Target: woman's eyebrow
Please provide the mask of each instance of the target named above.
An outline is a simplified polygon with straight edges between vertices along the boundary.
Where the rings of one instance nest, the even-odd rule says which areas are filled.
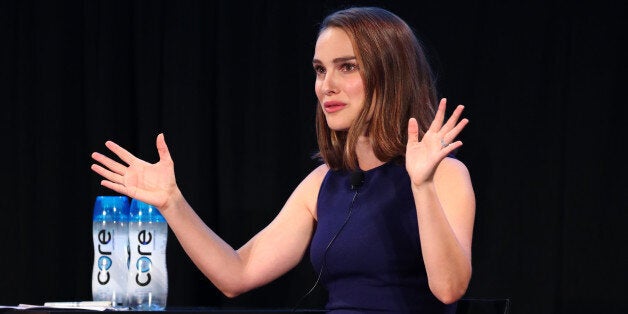
[[[332,61],[334,64],[341,63],[348,61],[354,60],[357,58],[354,56],[342,56],[344,57],[339,57],[332,60]],[[313,64],[321,64],[323,63],[319,60],[315,58],[312,61]]]

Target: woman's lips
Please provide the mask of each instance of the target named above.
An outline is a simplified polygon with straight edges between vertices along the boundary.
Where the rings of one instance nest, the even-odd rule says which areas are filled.
[[[335,101],[328,101],[323,104],[323,106],[326,112],[331,113],[338,111],[342,109],[346,106],[346,104],[341,102]]]

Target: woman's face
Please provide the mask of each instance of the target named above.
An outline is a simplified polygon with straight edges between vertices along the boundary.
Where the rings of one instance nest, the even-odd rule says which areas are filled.
[[[323,31],[317,39],[313,61],[313,66],[316,73],[315,91],[319,102],[325,115],[328,126],[333,130],[340,131],[347,130],[358,116],[363,108],[363,104],[365,97],[364,86],[357,62],[352,44],[346,32],[339,28],[331,27]]]

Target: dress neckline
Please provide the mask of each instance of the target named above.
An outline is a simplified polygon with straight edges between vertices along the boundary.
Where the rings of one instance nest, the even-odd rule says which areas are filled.
[[[366,174],[374,172],[378,170],[386,167],[394,163],[393,161],[383,162],[382,164],[367,170],[365,170],[359,169],[362,171]]]

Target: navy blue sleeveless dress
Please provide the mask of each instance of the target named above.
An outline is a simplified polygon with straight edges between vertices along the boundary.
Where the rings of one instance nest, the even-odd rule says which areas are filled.
[[[416,212],[408,174],[404,166],[391,162],[365,172],[363,185],[355,190],[351,190],[350,173],[345,171],[329,171],[324,179],[318,196],[317,225],[310,249],[310,258],[316,272],[320,272],[325,260],[321,281],[328,291],[328,300],[326,309],[334,313],[356,313],[371,312],[404,313],[455,313],[456,304],[446,305],[435,298],[428,286],[426,273],[421,253]],[[351,208],[351,216],[343,226]],[[329,245],[335,235],[335,240]]]

